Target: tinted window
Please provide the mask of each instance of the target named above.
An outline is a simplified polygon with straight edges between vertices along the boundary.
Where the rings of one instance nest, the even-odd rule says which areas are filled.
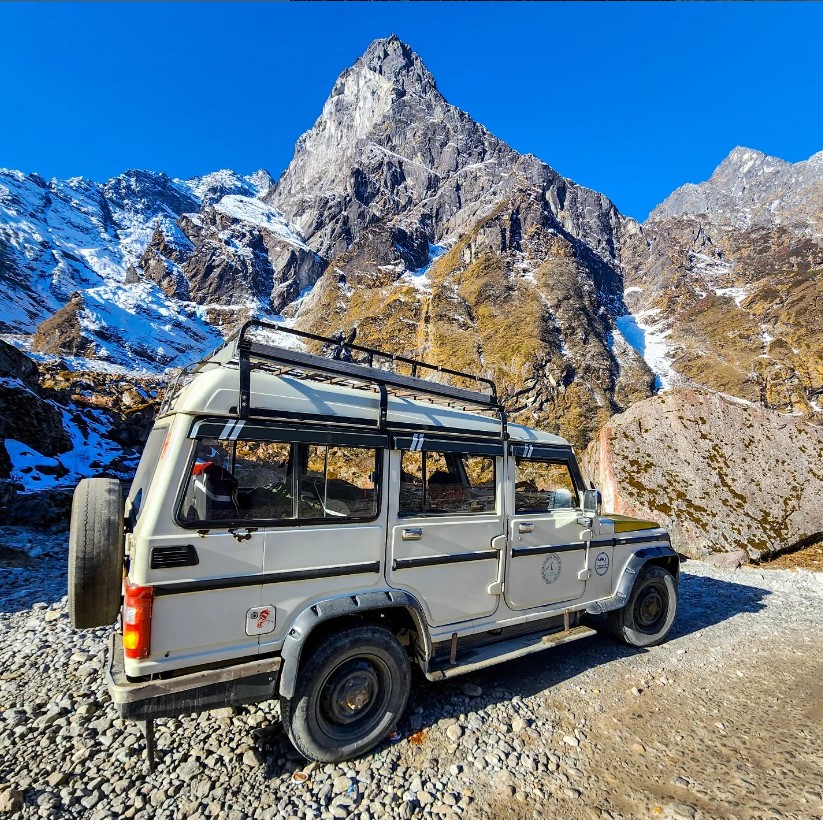
[[[376,450],[372,448],[343,447],[282,442],[200,440],[197,445],[193,464],[180,509],[180,520],[186,523],[232,520],[270,521],[373,518],[377,515]]]
[[[399,492],[399,515],[444,514],[479,514],[495,512],[495,461],[493,457],[431,451],[421,452],[403,451],[401,461],[401,478]]]
[[[577,491],[567,464],[563,462],[537,461],[522,458],[515,458],[515,513],[544,512],[559,509],[572,509],[577,507],[578,503]]]

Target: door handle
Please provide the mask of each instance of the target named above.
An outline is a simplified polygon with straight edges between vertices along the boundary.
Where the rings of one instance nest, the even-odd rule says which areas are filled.
[[[422,528],[404,528],[402,531],[402,541],[421,540],[422,538]]]
[[[522,522],[518,524],[518,533],[529,533],[533,532],[534,528],[534,523],[528,522]]]

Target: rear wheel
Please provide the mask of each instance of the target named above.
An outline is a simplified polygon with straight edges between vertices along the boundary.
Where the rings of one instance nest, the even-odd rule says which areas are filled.
[[[609,613],[610,625],[612,631],[618,639],[631,646],[646,647],[656,645],[665,639],[674,621],[677,608],[677,587],[673,576],[664,568],[657,566],[649,566],[639,574],[629,599],[624,607]]]
[[[82,629],[108,625],[115,621],[120,608],[123,568],[123,501],[120,481],[108,478],[83,479],[74,491],[69,535],[68,606],[70,619],[75,627]]]
[[[325,637],[300,667],[293,699],[281,699],[281,712],[285,730],[296,749],[308,758],[323,762],[339,762],[365,752],[377,744],[392,731],[405,709],[410,687],[410,666],[407,654],[391,633],[383,627],[364,625],[333,633]]]

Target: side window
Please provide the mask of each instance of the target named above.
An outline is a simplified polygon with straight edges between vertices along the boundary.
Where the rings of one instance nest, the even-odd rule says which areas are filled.
[[[129,515],[132,525],[137,521],[142,507],[143,500],[148,491],[155,471],[161,456],[164,443],[169,432],[169,426],[157,426],[152,429],[145,446],[129,493]]]
[[[232,471],[233,449],[233,442],[216,440],[200,440],[197,444],[194,460],[180,508],[180,519],[185,523],[238,519],[237,495],[238,483]]]
[[[516,457],[515,466],[515,513],[529,513],[546,512],[558,509],[572,509],[577,507],[578,503],[577,491],[567,464],[563,462],[537,461]]]
[[[224,520],[285,521],[297,518],[302,520],[374,518],[377,514],[377,453],[376,449],[261,441],[232,441],[200,440],[197,445],[194,461],[178,515],[183,524]]]
[[[254,520],[281,520],[294,518],[292,451],[292,445],[286,442],[236,441],[233,473],[238,483],[237,498],[237,507],[240,518]]]
[[[302,451],[304,469],[301,474],[299,501],[299,519],[334,518],[372,518],[377,515],[376,453],[375,449],[318,445],[294,445],[297,449]]]
[[[401,470],[399,515],[447,514],[476,514],[495,512],[495,462],[494,457],[429,451],[419,452],[403,451],[401,461]]]

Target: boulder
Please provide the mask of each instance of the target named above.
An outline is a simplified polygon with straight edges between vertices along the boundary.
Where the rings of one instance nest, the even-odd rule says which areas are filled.
[[[59,409],[31,390],[23,387],[0,383],[0,440],[11,439],[24,443],[46,456],[54,456],[72,449],[72,443],[63,426],[63,416]]]
[[[789,416],[713,394],[683,388],[639,402],[606,423],[585,453],[584,465],[603,494],[604,510],[658,521],[670,530],[674,548],[692,557],[742,550],[754,561],[823,539],[823,429],[795,416]]]
[[[38,370],[36,364],[28,357],[12,345],[0,340],[0,377],[18,379],[28,386],[36,387],[38,383]]]

